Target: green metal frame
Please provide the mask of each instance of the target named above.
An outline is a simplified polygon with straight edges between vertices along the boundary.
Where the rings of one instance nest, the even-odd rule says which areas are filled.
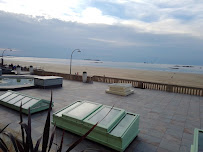
[[[34,113],[44,110],[49,108],[50,101],[45,100],[34,97],[29,96],[18,92],[10,91],[10,90],[0,96],[0,104],[15,110],[19,111],[20,109],[21,102],[23,101],[23,99],[27,98],[28,100],[22,103],[22,111],[23,113],[28,114],[28,110],[30,107],[30,112],[31,114]],[[32,101],[36,103],[31,104],[28,102]],[[52,106],[53,108],[53,104],[52,102]]]
[[[115,107],[111,110],[116,110],[120,111],[115,115],[115,117],[110,120],[106,126],[99,124],[95,128],[87,137],[87,138],[116,150],[120,151],[124,151],[127,147],[138,134],[139,132],[139,115],[134,113],[126,112],[122,109],[116,108]],[[89,120],[105,108],[109,108],[110,111],[111,107],[92,102],[86,101],[77,101],[72,104],[58,111],[53,114],[53,119],[52,123],[59,127],[82,136],[83,135],[94,125],[96,125],[91,121]],[[68,112],[76,108],[86,102],[98,105],[98,107],[92,110],[88,113],[81,119],[78,119],[74,116],[63,114]],[[104,119],[108,117],[108,115],[104,118]]]
[[[202,148],[201,150],[203,150],[203,143],[202,141],[200,144],[199,139],[199,134],[200,132],[203,133],[203,130],[195,128],[194,131],[193,145],[191,145],[191,149],[190,152],[201,152],[198,148],[200,145]]]

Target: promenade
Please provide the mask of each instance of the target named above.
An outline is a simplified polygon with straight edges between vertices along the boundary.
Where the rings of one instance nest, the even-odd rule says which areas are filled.
[[[54,106],[52,112],[55,112],[77,100],[86,100],[111,106],[115,104],[115,107],[121,108],[134,113],[140,114],[140,132],[126,150],[128,152],[163,152],[167,151],[172,152],[190,152],[190,147],[193,141],[193,136],[194,128],[203,128],[203,97],[181,94],[153,90],[133,88],[135,93],[129,96],[125,97],[110,94],[106,94],[104,90],[108,88],[108,84],[104,83],[94,82],[93,84],[89,84],[73,81],[64,80],[62,88],[53,89],[53,96]],[[8,128],[20,133],[19,116],[19,112],[13,110],[0,105],[0,124],[7,124],[11,122],[10,127]],[[44,124],[46,119],[47,111],[43,111],[32,115],[32,135],[34,139],[38,139],[42,133]],[[86,139],[76,147],[73,152],[81,151],[90,148],[98,149],[107,152],[113,151],[113,150],[92,141]],[[30,89],[26,90],[20,90],[19,92],[32,96],[50,100],[51,89]],[[63,151],[67,150],[68,146],[80,137],[69,132],[65,132],[65,135],[63,147]],[[55,142],[59,143],[61,138],[62,130],[57,127]],[[24,114],[24,120],[27,121],[27,116]],[[0,94],[5,93],[2,90]],[[56,150],[53,145],[53,150]]]

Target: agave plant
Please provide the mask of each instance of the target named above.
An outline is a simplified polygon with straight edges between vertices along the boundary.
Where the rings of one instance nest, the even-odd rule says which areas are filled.
[[[51,149],[53,143],[55,131],[56,126],[54,126],[54,128],[52,132],[51,136],[49,139],[50,123],[50,115],[52,107],[52,97],[53,95],[51,90],[51,100],[50,102],[47,116],[42,137],[40,137],[34,146],[33,141],[31,134],[31,119],[30,108],[28,111],[28,120],[27,124],[23,122],[22,111],[22,104],[21,102],[20,111],[20,118],[21,132],[22,141],[21,141],[13,136],[11,133],[6,133],[5,131],[5,135],[7,135],[10,139],[16,152],[38,152],[41,141],[42,139],[42,152],[49,152]],[[2,150],[4,152],[8,152],[9,150],[9,149],[6,144],[3,140],[4,139],[0,138],[0,150]],[[8,123],[0,132],[1,133],[3,133],[5,129],[10,125]],[[60,146],[58,149],[62,149]],[[60,152],[62,150],[58,151]]]

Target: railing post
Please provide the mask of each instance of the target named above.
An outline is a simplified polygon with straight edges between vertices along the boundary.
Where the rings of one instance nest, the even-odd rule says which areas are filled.
[[[138,88],[144,89],[143,86],[143,82],[138,82]]]
[[[104,74],[103,81],[105,84],[105,76]]]
[[[166,87],[166,91],[169,92],[173,92],[173,86],[171,85],[167,85]]]
[[[92,76],[91,80],[92,78],[92,81],[95,81],[95,76]]]

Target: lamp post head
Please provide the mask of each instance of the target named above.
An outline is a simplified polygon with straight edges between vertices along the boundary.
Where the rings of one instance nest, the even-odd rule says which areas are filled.
[[[81,51],[80,50],[76,51],[80,53]]]

